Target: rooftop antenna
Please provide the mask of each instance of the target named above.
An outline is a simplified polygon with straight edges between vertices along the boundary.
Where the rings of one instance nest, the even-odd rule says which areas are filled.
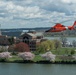
[[[2,35],[1,32],[1,23],[0,26],[0,35]]]

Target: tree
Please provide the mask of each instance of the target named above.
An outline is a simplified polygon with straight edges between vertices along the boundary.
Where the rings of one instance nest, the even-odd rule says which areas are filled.
[[[30,52],[30,48],[29,48],[28,44],[21,42],[17,44],[16,44],[14,49],[15,49],[16,52]]]
[[[8,47],[8,52],[12,52],[13,56],[15,53],[15,44],[13,44]]]
[[[71,50],[70,54],[73,55],[75,54],[75,50]]]
[[[63,36],[61,36],[60,39],[62,43],[62,46],[65,47],[66,46],[67,38]]]
[[[34,59],[35,55],[33,53],[29,52],[22,52],[24,53],[19,53],[18,56],[22,58],[24,60],[30,60]]]
[[[48,51],[49,50],[50,50],[54,49],[54,45],[53,41],[49,40],[42,42],[39,44],[37,46],[36,52],[39,53],[44,53]]]
[[[52,40],[48,40],[46,41],[49,46],[49,50],[55,49],[54,48],[54,42]]]
[[[55,59],[56,55],[52,54],[49,50],[49,52],[47,52],[43,54],[41,54],[41,57],[47,60],[54,61],[55,61]]]
[[[10,46],[0,46],[0,52],[4,52],[8,51],[8,47]]]
[[[73,47],[76,47],[76,40],[73,40],[72,45],[73,43]]]
[[[8,41],[9,41],[11,45],[14,44],[14,37],[10,37],[9,39],[8,37]]]
[[[57,49],[61,47],[61,42],[58,40],[57,39],[53,40],[54,42],[54,48]]]
[[[12,57],[9,52],[2,52],[1,54],[0,52],[0,57],[1,61],[4,61],[11,57]]]

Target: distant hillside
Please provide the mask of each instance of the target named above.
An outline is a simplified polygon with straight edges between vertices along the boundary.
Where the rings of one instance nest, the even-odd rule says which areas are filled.
[[[22,31],[13,31],[15,32],[8,31],[10,32],[6,31],[8,32],[2,32],[1,31],[2,35],[12,36],[19,37],[21,35]]]
[[[19,37],[24,30],[26,31],[27,30],[34,30],[39,32],[39,31],[43,32],[49,29],[51,27],[42,27],[40,28],[21,28],[9,29],[1,29],[1,31],[2,35],[13,36]]]
[[[1,31],[16,31],[29,30],[33,30],[40,31],[44,31],[50,29],[50,27],[40,27],[36,28],[18,28],[6,29],[1,29]]]

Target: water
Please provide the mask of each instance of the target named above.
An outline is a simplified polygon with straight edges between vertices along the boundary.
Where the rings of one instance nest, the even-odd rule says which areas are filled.
[[[62,64],[64,65],[60,64],[24,64],[20,63],[22,64],[14,63],[0,63],[0,75],[76,75],[76,65],[68,65]]]
[[[67,39],[67,41],[72,42],[73,42],[74,39],[76,42],[76,37],[66,37]],[[48,40],[55,39],[60,39],[60,37],[43,37],[46,39],[50,39]]]

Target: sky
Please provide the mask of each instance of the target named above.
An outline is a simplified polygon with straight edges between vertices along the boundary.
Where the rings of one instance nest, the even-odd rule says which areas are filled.
[[[43,27],[51,27],[55,25],[55,23],[61,23],[65,25],[65,26],[69,26],[74,24],[73,23],[76,19],[76,0],[0,0],[0,21],[1,27],[2,29],[9,28],[28,28]]]

